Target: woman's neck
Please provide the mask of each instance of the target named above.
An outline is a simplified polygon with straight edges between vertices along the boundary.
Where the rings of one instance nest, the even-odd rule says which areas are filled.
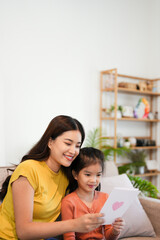
[[[55,161],[54,161],[49,157],[46,161],[46,163],[51,170],[56,173],[58,173],[60,169],[61,165],[59,164]]]

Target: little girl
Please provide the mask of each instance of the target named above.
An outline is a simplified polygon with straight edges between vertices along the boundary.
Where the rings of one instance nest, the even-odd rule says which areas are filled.
[[[73,176],[71,178],[69,188],[71,193],[65,197],[62,201],[61,212],[62,216],[62,220],[74,219],[88,213],[92,214],[95,213],[99,213],[102,207],[108,198],[108,194],[102,192],[96,191],[99,185],[103,170],[104,166],[104,157],[103,153],[99,150],[91,147],[81,148],[80,153],[77,157],[76,161],[73,162],[71,166]],[[121,231],[124,226],[124,222],[122,218],[117,218],[112,225],[107,225],[101,226],[92,231],[87,233],[73,232],[69,232],[64,234],[64,240],[75,240],[98,239],[117,240]]]

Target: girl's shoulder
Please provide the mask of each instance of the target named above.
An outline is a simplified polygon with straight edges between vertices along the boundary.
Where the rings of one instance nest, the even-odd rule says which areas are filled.
[[[78,201],[77,196],[75,192],[73,192],[67,195],[62,199],[61,206],[63,209],[68,208],[74,208],[74,206],[76,206]]]
[[[69,201],[77,198],[77,195],[75,191],[73,192],[68,194],[64,197],[62,201]]]

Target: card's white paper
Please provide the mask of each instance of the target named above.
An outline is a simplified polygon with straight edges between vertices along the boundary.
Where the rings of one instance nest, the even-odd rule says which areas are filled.
[[[105,214],[104,215],[105,222],[104,225],[111,224],[113,223],[116,218],[121,217],[122,217],[131,204],[136,198],[139,192],[139,190],[135,188],[132,189],[128,188],[121,188],[117,187],[113,189],[104,205],[101,210],[100,212]]]

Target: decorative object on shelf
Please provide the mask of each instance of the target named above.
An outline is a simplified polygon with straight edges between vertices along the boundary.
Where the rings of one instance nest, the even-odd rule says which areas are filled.
[[[133,107],[129,106],[123,106],[123,111],[122,116],[125,117],[133,117]]]
[[[120,148],[124,146],[124,139],[122,135],[123,134],[118,133],[120,134],[117,134],[117,147]]]
[[[152,91],[153,89],[153,82],[151,81],[139,81],[139,82],[138,84],[129,82],[120,82],[118,83],[118,87],[131,89],[135,90],[146,91]]]
[[[136,146],[140,147],[143,146],[156,146],[156,141],[155,140],[147,139],[137,139],[136,142]]]
[[[136,143],[137,141],[135,137],[130,137],[129,139],[131,147],[137,146],[136,145]]]
[[[118,87],[126,88],[131,89],[132,89],[136,90],[137,88],[137,84],[128,82],[120,82],[119,84],[118,82]]]
[[[159,119],[159,114],[157,110],[155,113],[155,119]]]
[[[151,121],[152,120],[154,119],[154,116],[152,112],[149,112],[148,117]]]
[[[153,89],[153,81],[148,81],[146,82],[147,84],[147,89],[148,91],[152,91]]]
[[[146,146],[156,146],[156,141],[154,140],[149,139],[145,141],[146,143],[145,147]]]
[[[150,107],[148,101],[144,98],[140,98],[137,105],[136,106],[134,110],[134,117],[137,118],[147,118],[150,111]]]
[[[113,74],[110,74],[106,76],[105,83],[105,88],[113,88],[114,86],[114,78]]]
[[[147,83],[143,81],[140,81],[138,85],[139,85],[139,90],[142,91],[147,91]]]
[[[155,160],[146,160],[146,166],[148,170],[148,171],[152,171],[153,172],[158,170],[158,162]]]
[[[137,139],[136,141],[136,145],[137,147],[146,146],[146,142],[145,139]]]
[[[102,110],[109,118],[110,114],[110,109],[108,108],[103,108]]]
[[[152,91],[154,93],[158,91],[156,86],[153,86]]]
[[[144,174],[145,172],[145,166],[138,166],[138,168],[137,173],[140,174]],[[136,165],[136,167],[137,167],[137,166]]]

